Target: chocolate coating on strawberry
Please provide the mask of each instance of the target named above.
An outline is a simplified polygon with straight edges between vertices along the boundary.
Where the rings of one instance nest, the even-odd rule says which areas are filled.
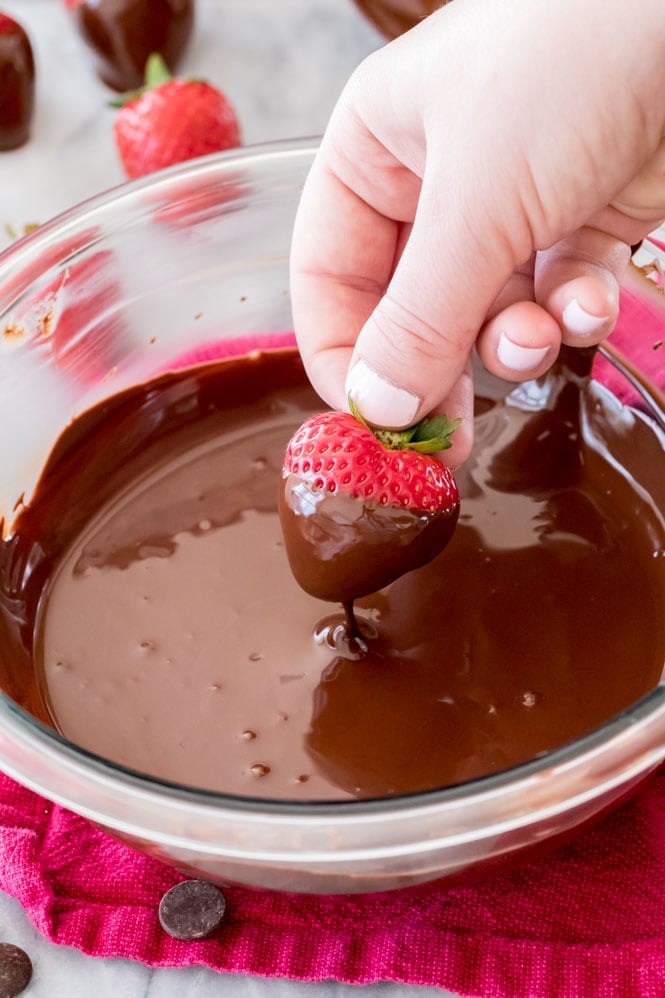
[[[304,590],[320,599],[346,603],[380,589],[402,575],[429,562],[446,546],[454,531],[459,509],[459,496],[453,473],[433,452],[449,447],[449,437],[456,424],[439,417],[397,434],[373,430],[350,413],[331,412],[314,415],[301,426],[287,446],[279,494],[279,513],[287,554],[295,578]]]
[[[35,80],[35,68],[32,48],[28,35],[20,24],[4,13],[0,13],[0,150],[11,150],[24,144],[29,138],[34,106]]]
[[[143,81],[147,59],[153,53],[160,54],[169,68],[175,70],[191,37],[194,21],[194,0],[65,0],[66,6],[71,9],[79,32],[94,54],[97,75],[111,88],[122,91],[140,87]]]

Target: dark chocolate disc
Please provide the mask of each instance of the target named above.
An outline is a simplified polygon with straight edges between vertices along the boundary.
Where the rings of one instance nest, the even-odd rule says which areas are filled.
[[[163,896],[159,906],[159,920],[163,929],[174,938],[187,941],[207,938],[212,935],[222,922],[226,908],[226,900],[221,891],[211,883],[198,880],[189,880],[176,885]]]
[[[7,943],[0,943],[0,998],[15,998],[23,992],[28,985],[32,977],[32,962],[26,952],[17,946]]]

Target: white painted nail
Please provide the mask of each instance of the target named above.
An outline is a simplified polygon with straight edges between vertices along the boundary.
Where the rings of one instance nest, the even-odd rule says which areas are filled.
[[[575,297],[564,308],[562,314],[563,324],[569,332],[578,335],[590,335],[598,331],[607,321],[610,316],[596,316],[591,314],[582,308]]]
[[[533,370],[543,361],[550,347],[527,347],[516,343],[509,339],[505,332],[502,332],[498,341],[497,354],[499,361],[506,367],[518,372]]]
[[[380,375],[363,360],[358,360],[349,372],[346,382],[346,393],[353,401],[361,415],[371,424],[378,427],[399,429],[411,426],[416,417],[421,401],[415,394],[392,383]]]

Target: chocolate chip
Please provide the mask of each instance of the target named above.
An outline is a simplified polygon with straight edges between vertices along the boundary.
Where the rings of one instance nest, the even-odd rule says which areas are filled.
[[[189,880],[176,885],[163,896],[159,906],[159,920],[162,927],[168,934],[177,939],[189,941],[208,938],[219,926],[224,916],[226,908],[226,901],[221,891],[211,883],[198,880]]]
[[[26,952],[17,946],[6,943],[0,943],[0,998],[14,998],[23,992],[28,985],[32,977],[32,963]]]

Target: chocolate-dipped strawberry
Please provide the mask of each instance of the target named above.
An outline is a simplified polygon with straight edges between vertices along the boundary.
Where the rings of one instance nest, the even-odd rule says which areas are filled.
[[[191,36],[194,20],[194,0],[65,0],[65,5],[71,10],[81,35],[94,53],[97,73],[103,82],[115,90],[124,91],[140,87],[144,78],[146,62],[152,53],[160,54],[171,71],[175,70]]]
[[[439,415],[403,431],[375,430],[351,413],[327,412],[309,418],[292,437],[286,449],[279,495],[279,512],[286,550],[293,573],[301,588],[317,598],[349,604],[357,598],[379,590],[402,575],[431,561],[446,545],[452,536],[459,511],[458,490],[452,471],[434,454],[450,447],[450,437],[458,422]]]
[[[33,53],[29,37],[22,26],[6,14],[0,12],[0,150],[11,150],[24,144],[29,138],[34,105],[35,79],[35,70]]]

